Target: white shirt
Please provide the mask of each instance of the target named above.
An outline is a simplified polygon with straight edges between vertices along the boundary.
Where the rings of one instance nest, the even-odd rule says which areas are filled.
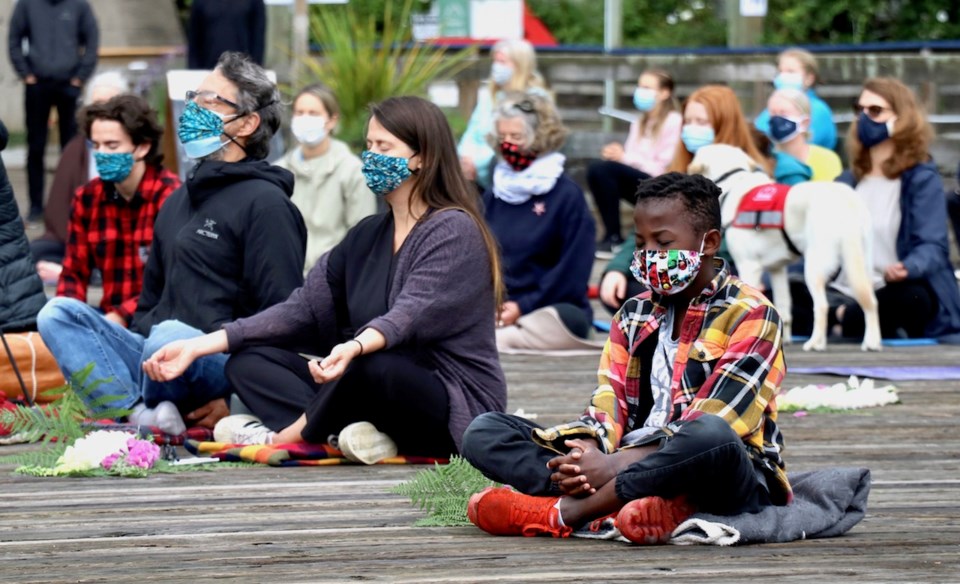
[[[668,307],[666,314],[659,327],[658,334],[658,343],[653,356],[650,375],[653,398],[653,405],[642,427],[636,429],[624,436],[621,442],[625,444],[631,443],[667,425],[672,407],[672,393],[671,389],[675,363],[679,343],[679,339],[673,339],[673,331],[675,315],[674,307]]]
[[[873,242],[872,246],[871,277],[874,289],[880,289],[885,285],[884,272],[887,267],[900,261],[895,247],[902,217],[900,203],[901,183],[900,179],[890,179],[880,176],[869,176],[863,178],[857,185],[855,190],[867,207],[871,219]],[[848,296],[853,296],[846,274],[842,270],[833,287]]]

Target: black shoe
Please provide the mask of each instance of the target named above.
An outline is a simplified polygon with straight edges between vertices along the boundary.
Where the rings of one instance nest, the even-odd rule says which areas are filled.
[[[595,258],[603,260],[611,260],[619,251],[622,247],[624,242],[622,238],[618,235],[608,235],[605,239],[598,243],[596,247]]]

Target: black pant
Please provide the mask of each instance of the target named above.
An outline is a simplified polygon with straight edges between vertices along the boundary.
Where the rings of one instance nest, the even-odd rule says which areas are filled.
[[[957,190],[945,191],[945,195],[948,214],[955,238],[956,245],[960,246],[960,194]]]
[[[274,431],[280,431],[306,413],[307,423],[302,433],[304,441],[322,444],[352,422],[369,421],[395,441],[401,454],[445,457],[457,451],[449,430],[449,402],[446,389],[435,373],[405,352],[381,351],[355,358],[340,379],[321,385],[313,380],[306,360],[293,351],[272,347],[253,347],[234,354],[227,362],[226,375],[234,389],[247,407]]]
[[[650,178],[648,174],[627,165],[618,162],[599,160],[589,163],[586,175],[587,182],[605,229],[606,237],[621,237],[619,200],[624,200],[631,204],[635,204],[638,182]]]
[[[701,511],[726,515],[758,511],[771,503],[763,473],[750,460],[743,442],[724,420],[717,416],[705,415],[683,424],[678,432],[663,441],[656,452],[622,470],[615,479],[617,497],[626,502],[649,496],[669,498],[686,495]],[[540,426],[523,418],[491,411],[476,418],[465,432],[462,444],[463,456],[486,476],[495,481],[510,485],[522,492],[532,495],[556,495],[560,492],[550,479],[551,470],[545,464],[558,454],[531,441],[531,431]]]
[[[42,214],[44,190],[44,156],[48,135],[48,124],[51,108],[56,107],[58,115],[61,151],[77,132],[76,118],[77,104],[80,93],[80,88],[73,86],[67,80],[59,81],[42,79],[31,85],[26,85],[25,99],[26,126],[28,147],[27,166],[31,215]]]
[[[38,238],[30,242],[30,249],[34,262],[44,261],[48,261],[56,263],[63,263],[65,252],[65,244],[61,242],[49,239]]]
[[[937,316],[939,304],[935,294],[925,279],[909,279],[901,282],[889,283],[876,292],[882,338],[897,338],[905,334],[910,338],[924,338],[926,326]],[[835,290],[828,289],[828,325],[832,326],[837,322],[836,309],[840,306],[845,306],[841,325],[843,338],[861,339],[865,331],[865,316],[857,301]],[[790,283],[793,317],[792,332],[797,335],[806,336],[812,334],[813,320],[813,300],[804,282],[792,279]]]

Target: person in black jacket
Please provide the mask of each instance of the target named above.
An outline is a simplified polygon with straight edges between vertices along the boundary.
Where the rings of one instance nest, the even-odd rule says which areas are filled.
[[[264,61],[266,26],[266,12],[263,0],[193,0],[191,7],[188,28],[188,69],[213,69],[222,53],[229,51],[245,52],[256,63],[262,65]]]
[[[15,70],[26,86],[25,105],[28,148],[27,162],[31,220],[42,220],[44,185],[44,153],[48,136],[48,123],[51,107],[57,107],[61,150],[73,138],[77,130],[75,117],[78,99],[83,85],[93,73],[97,63],[99,33],[95,15],[86,0],[32,0],[17,2],[10,20],[8,39],[9,56]]]
[[[5,332],[31,329],[35,327],[37,313],[44,305],[46,301],[42,283],[34,267],[18,206],[3,163],[0,158],[0,327]],[[8,140],[8,132],[6,126],[0,120],[0,152],[6,147]]]
[[[168,197],[157,218],[138,305],[129,330],[107,321],[97,310],[73,299],[55,298],[40,313],[38,329],[66,376],[94,362],[90,380],[107,380],[85,397],[94,411],[108,407],[133,408],[130,420],[176,434],[185,430],[184,419],[209,428],[229,412],[226,401],[231,391],[223,371],[228,356],[220,353],[197,360],[184,376],[172,382],[153,382],[142,372],[142,362],[169,341],[194,337],[219,329],[224,323],[252,315],[285,299],[301,285],[307,233],[302,217],[291,201],[294,175],[265,161],[270,140],[281,124],[280,94],[263,69],[239,53],[224,53],[215,70],[188,97],[187,106],[179,121],[178,135],[188,154],[199,161],[183,185]]]

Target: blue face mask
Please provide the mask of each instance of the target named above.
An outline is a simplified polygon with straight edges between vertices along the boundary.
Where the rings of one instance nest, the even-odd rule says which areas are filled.
[[[363,151],[361,155],[362,164],[362,172],[367,186],[373,193],[379,196],[384,196],[397,189],[401,183],[413,174],[408,165],[408,159],[376,153],[369,151]]]
[[[653,109],[656,104],[655,90],[641,87],[637,87],[634,92],[633,101],[636,109],[642,112],[647,112]]]
[[[876,122],[869,117],[866,112],[862,112],[857,121],[857,137],[861,144],[866,148],[870,148],[886,140],[891,137],[893,131],[894,117],[886,122]]]
[[[116,183],[121,182],[129,176],[132,170],[134,163],[133,153],[108,153],[94,152],[94,158],[98,174],[102,181]]]
[[[779,144],[789,141],[801,133],[800,124],[803,118],[793,118],[782,116],[772,116],[770,119],[770,136],[773,141]]]
[[[779,73],[773,80],[774,87],[778,90],[783,89],[792,89],[801,91],[805,91],[803,76],[801,73]]]
[[[712,127],[699,125],[687,124],[683,126],[681,133],[681,139],[685,147],[691,154],[695,154],[698,149],[707,145],[713,144],[715,139],[715,133]]]
[[[212,111],[201,107],[191,100],[186,106],[179,119],[178,137],[184,147],[186,155],[193,159],[200,159],[216,152],[227,144],[229,140],[220,141],[224,131],[224,120],[220,115]]]
[[[491,79],[497,86],[502,87],[506,86],[512,78],[514,73],[514,70],[512,66],[508,64],[500,62],[493,62],[491,70]]]

